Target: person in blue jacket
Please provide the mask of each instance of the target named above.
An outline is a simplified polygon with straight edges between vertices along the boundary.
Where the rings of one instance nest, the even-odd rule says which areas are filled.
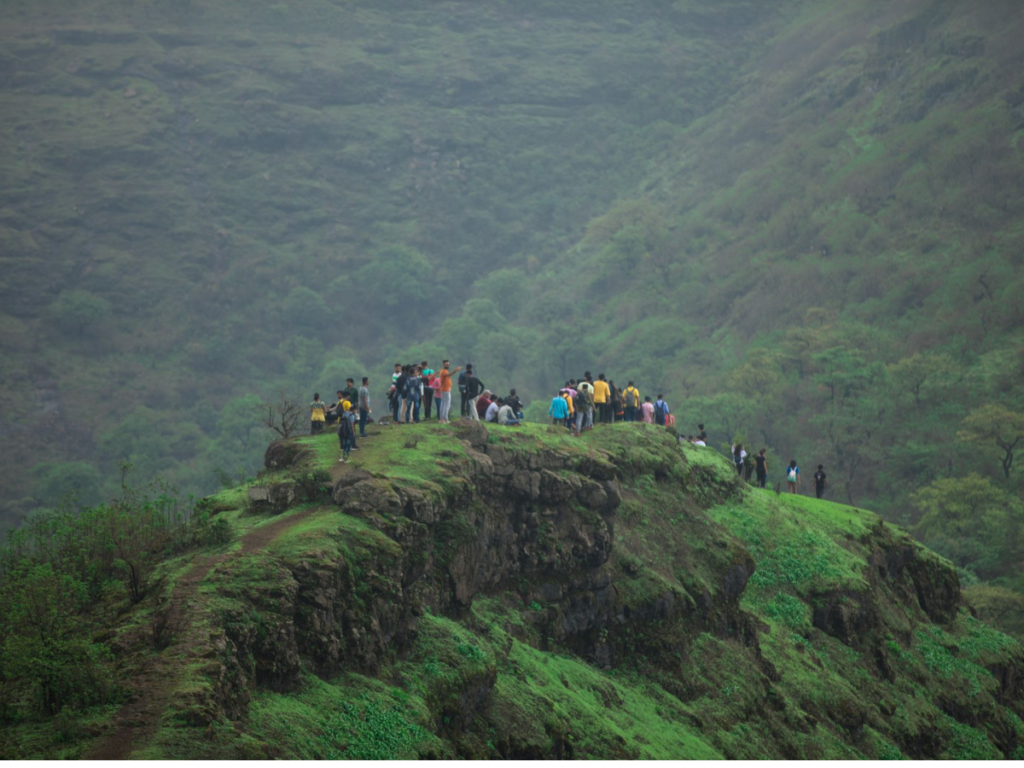
[[[568,417],[568,407],[566,401],[560,394],[556,394],[551,403],[548,414],[552,417],[554,425],[563,424]]]

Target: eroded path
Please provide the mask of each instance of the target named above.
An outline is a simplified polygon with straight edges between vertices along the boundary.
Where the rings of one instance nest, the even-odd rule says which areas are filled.
[[[316,509],[307,509],[256,528],[242,536],[240,549],[229,553],[197,557],[186,574],[178,580],[169,603],[169,626],[180,628],[173,642],[164,652],[147,660],[130,681],[132,691],[127,700],[114,717],[113,731],[84,755],[83,759],[104,760],[127,759],[135,751],[148,743],[158,728],[159,722],[177,687],[191,650],[199,644],[200,629],[194,620],[199,608],[196,600],[200,585],[212,569],[226,562],[266,548],[277,537],[313,513]]]

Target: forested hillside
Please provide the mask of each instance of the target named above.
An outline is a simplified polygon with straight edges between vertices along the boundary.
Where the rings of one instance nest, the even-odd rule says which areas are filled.
[[[267,437],[252,415],[258,398],[334,392],[346,376],[371,375],[379,403],[392,362],[446,357],[475,363],[487,385],[519,387],[538,419],[553,386],[585,369],[636,380],[644,394],[665,393],[684,431],[705,421],[715,447],[768,447],[774,483],[791,457],[809,474],[825,463],[833,498],[878,510],[954,560],[982,612],[1024,632],[1019,566],[1024,558],[1024,505],[1019,455],[1024,439],[1024,177],[1020,140],[1024,130],[1023,17],[1017,2],[646,1],[305,3],[247,6],[186,0],[162,2],[20,0],[4,4],[0,34],[0,456],[4,523],[57,503],[69,489],[91,504],[111,494],[121,458],[197,494],[216,488],[217,470],[236,476],[253,472]]]

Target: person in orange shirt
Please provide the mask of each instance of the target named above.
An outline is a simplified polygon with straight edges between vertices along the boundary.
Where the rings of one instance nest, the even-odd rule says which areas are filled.
[[[450,361],[445,359],[442,363],[442,368],[439,375],[440,383],[439,423],[446,424],[450,423],[449,416],[451,405],[452,375],[457,373],[462,370],[461,366],[452,371],[450,370]]]
[[[593,385],[593,397],[595,405],[597,406],[600,423],[611,423],[611,410],[610,406],[611,392],[604,373],[600,373],[597,380]]]

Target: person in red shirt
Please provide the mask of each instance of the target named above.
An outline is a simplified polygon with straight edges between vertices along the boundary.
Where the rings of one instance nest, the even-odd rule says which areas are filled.
[[[491,404],[491,393],[489,390],[485,390],[481,396],[476,400],[476,410],[480,420],[484,420],[487,410]]]

